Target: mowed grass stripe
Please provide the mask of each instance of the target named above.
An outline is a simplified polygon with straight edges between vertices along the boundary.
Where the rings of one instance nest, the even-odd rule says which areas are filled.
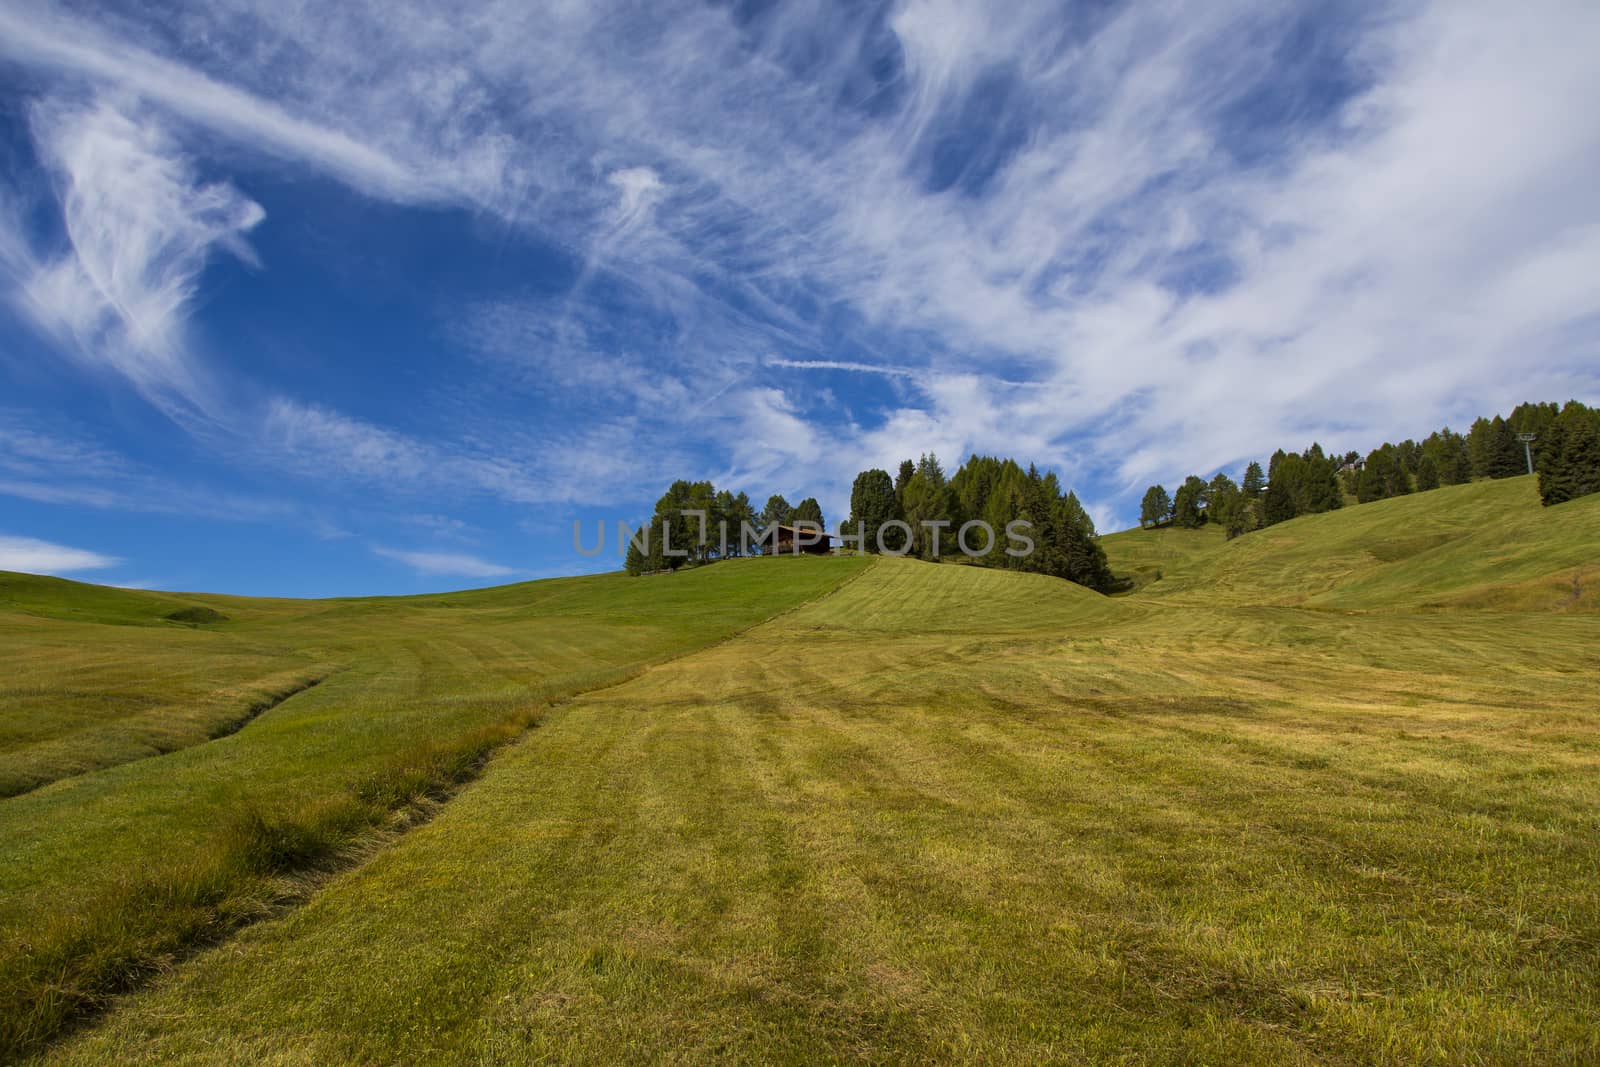
[[[938,634],[921,632],[915,590],[968,579],[969,569],[883,561],[833,598],[559,708],[421,831],[327,887],[309,906],[194,961],[55,1053],[64,1062],[262,1059],[269,1062],[813,1061],[1588,1062],[1600,1054],[1593,975],[1600,967],[1600,805],[1597,619],[1579,616],[1523,617],[1541,640],[1506,642],[1503,616],[1346,616],[1286,608],[1139,610],[1086,633],[1079,623],[1105,609],[1071,595],[1034,607],[1029,629],[986,629],[1023,575],[982,575],[996,602],[965,601],[966,620]],[[884,605],[893,594],[902,617],[880,610],[856,629],[843,605]]]
[[[614,575],[559,583],[557,594],[538,589],[521,600],[502,589],[408,602],[365,601],[300,616],[293,636],[350,652],[349,668],[230,737],[53,784],[0,804],[0,937],[0,1054],[36,1047],[77,1014],[104,1004],[106,995],[134,986],[188,946],[220,937],[297,889],[281,880],[300,869],[326,869],[357,836],[438,795],[469,775],[489,750],[520,732],[551,701],[622,680],[642,666],[702,647],[835,587],[866,564],[866,560],[790,559],[736,562],[683,575],[668,589]],[[477,641],[479,626],[494,632],[494,642]],[[525,601],[543,602],[548,613],[529,612]],[[339,624],[318,632],[334,614]]]

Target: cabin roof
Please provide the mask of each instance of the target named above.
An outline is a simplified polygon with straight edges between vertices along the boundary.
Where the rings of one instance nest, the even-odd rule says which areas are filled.
[[[828,533],[824,530],[807,528],[803,529],[783,524],[777,524],[777,529],[782,533],[786,532],[792,535],[799,536],[801,535],[832,539],[835,535]]]

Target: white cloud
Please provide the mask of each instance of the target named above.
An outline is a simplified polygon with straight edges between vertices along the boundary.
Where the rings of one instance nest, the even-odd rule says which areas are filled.
[[[623,232],[636,226],[660,197],[665,186],[656,172],[651,167],[639,166],[613,171],[607,177],[608,183],[617,188],[620,194],[615,229]]]
[[[420,488],[432,484],[440,461],[427,446],[405,436],[319,406],[307,405],[279,397],[267,404],[261,436],[285,460],[300,466],[307,474],[338,474],[360,481],[397,485],[407,484]]]
[[[476,578],[490,578],[510,576],[517,573],[513,568],[505,567],[468,554],[460,553],[421,551],[405,551],[375,546],[372,550],[380,556],[400,562],[425,575],[443,575]]]
[[[295,118],[281,108],[181,64],[159,58],[123,40],[113,40],[90,23],[37,9],[25,13],[0,8],[0,53],[26,64],[64,69],[157,102],[173,112],[235,138],[249,146],[300,161],[308,161],[360,189],[396,199],[422,199],[431,195],[428,183],[382,152],[325,126]]]
[[[67,245],[60,254],[33,253],[12,298],[25,314],[75,358],[116,371],[153,402],[167,409],[185,405],[208,415],[217,407],[213,389],[187,350],[185,320],[203,265],[218,247],[253,262],[242,236],[262,220],[263,209],[227,184],[197,182],[188,163],[156,125],[135,122],[108,104],[66,104],[58,101],[34,106],[30,118],[36,144],[56,180]]]
[[[112,567],[122,563],[120,558],[31,538],[0,535],[0,570],[6,570],[45,574],[66,574]]]

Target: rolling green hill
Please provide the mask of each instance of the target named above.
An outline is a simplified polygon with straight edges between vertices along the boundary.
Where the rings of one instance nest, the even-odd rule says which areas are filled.
[[[90,737],[112,728],[116,685],[160,698],[162,671],[199,693],[212,678],[253,680],[307,661],[333,672],[226,737],[70,777],[0,802],[6,1016],[28,1021],[6,1039],[59,1062],[1119,1061],[1251,1062],[1588,1062],[1600,1057],[1600,887],[1600,622],[1588,577],[1600,552],[1600,506],[1585,500],[1541,510],[1525,479],[1447,489],[1296,520],[1228,542],[1204,532],[1136,531],[1103,539],[1116,570],[1146,570],[1140,589],[1111,599],[1041,576],[893,559],[752,560],[641,580],[606,576],[423,598],[305,603],[108,592],[44,582],[0,612],[10,663],[75,654],[100,665],[101,701],[63,695],[72,674],[39,674],[26,701],[0,704],[12,723],[53,720],[57,697]],[[395,793],[347,826],[336,819],[373,779],[404,778],[419,738],[466,738],[499,725],[466,768],[428,763],[434,786]],[[223,621],[174,624],[169,603],[212,608]],[[62,1038],[58,1024],[99,1005],[109,1009]],[[194,879],[224,878],[217,900],[193,889]],[[150,652],[170,656],[142,675],[130,664]]]
[[[1522,477],[1450,487],[1297,519],[1227,541],[1214,528],[1133,530],[1101,539],[1114,570],[1141,581],[1143,593],[1152,598],[1244,604],[1292,604],[1354,610],[1382,610],[1455,607],[1500,610],[1600,611],[1600,592],[1586,577],[1600,574],[1600,495],[1549,508],[1538,507],[1534,478]]]

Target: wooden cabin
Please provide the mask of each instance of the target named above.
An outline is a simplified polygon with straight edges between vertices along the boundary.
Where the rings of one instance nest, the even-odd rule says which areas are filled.
[[[777,529],[773,550],[774,554],[793,554],[797,551],[812,554],[827,554],[832,551],[834,536],[821,530],[802,529],[780,524]]]

